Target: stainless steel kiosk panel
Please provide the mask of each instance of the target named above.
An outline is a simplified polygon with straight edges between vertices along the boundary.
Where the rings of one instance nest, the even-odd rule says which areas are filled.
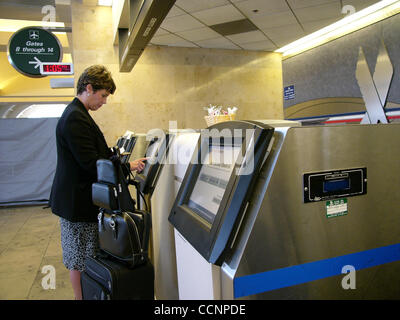
[[[400,194],[397,189],[400,184],[400,146],[398,139],[400,132],[400,124],[372,125],[323,126],[290,128],[283,140],[276,139],[270,155],[262,170],[237,238],[232,250],[233,254],[224,261],[221,270],[221,298],[230,299],[400,299]],[[337,183],[329,186],[327,191],[341,191],[341,197],[306,202],[304,179],[310,173],[323,173],[323,177],[337,179]],[[354,179],[367,186],[366,192],[347,194],[349,183],[341,180],[349,169],[355,169],[360,175],[367,173],[361,181],[359,176]],[[320,179],[319,188],[323,192],[323,183]]]

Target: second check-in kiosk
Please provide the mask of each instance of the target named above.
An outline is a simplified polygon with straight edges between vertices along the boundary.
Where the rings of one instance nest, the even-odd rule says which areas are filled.
[[[400,165],[399,124],[356,125],[299,127],[278,127],[251,121],[234,121],[216,124],[201,132],[198,147],[187,170],[168,219],[175,228],[175,239],[179,293],[181,299],[400,299],[400,214],[399,205]]]
[[[176,262],[176,254],[174,236],[174,227],[168,222],[168,217],[188,166],[191,161],[193,153],[196,147],[199,135],[199,132],[192,130],[178,129],[169,131],[169,142],[168,155],[164,160],[163,167],[158,178],[151,200],[153,248],[154,250],[155,286],[154,290],[156,299],[161,300],[174,300],[179,299]]]

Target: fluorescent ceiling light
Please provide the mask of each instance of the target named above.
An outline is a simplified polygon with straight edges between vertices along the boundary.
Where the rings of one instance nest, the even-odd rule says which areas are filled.
[[[275,51],[282,53],[282,57],[285,59],[326,43],[363,28],[392,16],[400,12],[400,0],[383,0],[375,4],[348,16],[334,23],[311,34],[297,40]]]
[[[113,0],[98,0],[98,5],[101,6],[112,6]]]
[[[15,32],[22,28],[27,27],[37,26],[41,27],[58,28],[56,27],[62,28],[66,27],[65,26],[63,22],[38,21],[22,20],[4,19],[0,19],[0,32]]]

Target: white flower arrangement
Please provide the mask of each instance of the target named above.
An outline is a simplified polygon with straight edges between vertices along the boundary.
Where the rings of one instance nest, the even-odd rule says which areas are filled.
[[[227,107],[227,111],[222,108],[224,107],[210,104],[209,107],[207,107],[203,108],[207,111],[208,115],[206,117],[205,115],[205,120],[208,126],[210,126],[216,123],[227,121],[235,120],[236,113],[238,109],[237,107]]]

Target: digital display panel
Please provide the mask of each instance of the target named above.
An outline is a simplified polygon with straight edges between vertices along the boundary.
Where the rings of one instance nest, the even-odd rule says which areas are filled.
[[[303,188],[304,192],[303,194],[305,203],[329,200],[344,197],[366,194],[367,190],[367,171],[365,167],[363,168],[359,168],[341,169],[307,173],[303,174]]]
[[[73,67],[72,63],[49,63],[43,62],[40,67],[40,73],[43,75],[68,75],[73,74]]]
[[[71,72],[71,66],[69,65],[43,65],[43,71],[46,72],[56,72],[54,73],[63,72]]]
[[[324,181],[323,186],[323,190],[325,193],[328,192],[339,191],[346,190],[350,188],[350,180],[348,179],[341,179],[337,180],[330,180]]]
[[[229,180],[235,165],[236,160],[241,150],[241,146],[219,146],[221,145],[215,146],[211,145],[203,161],[198,177],[188,201],[188,207],[205,220],[212,224],[218,211],[221,201],[223,197]]]

